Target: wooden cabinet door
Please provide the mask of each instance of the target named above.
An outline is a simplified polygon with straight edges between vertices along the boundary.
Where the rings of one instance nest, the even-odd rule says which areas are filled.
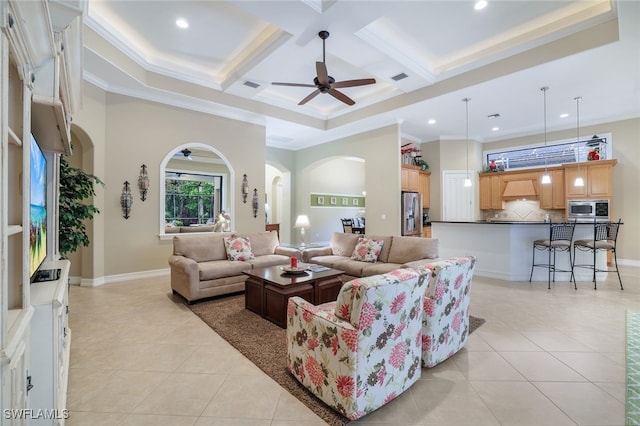
[[[404,191],[409,191],[409,174],[410,170],[405,168],[401,168],[401,189]]]
[[[423,208],[430,208],[430,173],[424,172],[419,172],[419,179],[420,187],[419,191],[422,195],[423,201]]]
[[[502,199],[503,187],[503,179],[501,175],[490,175],[491,185],[491,209],[502,209],[503,207]]]
[[[564,174],[564,170],[556,170],[551,172],[552,184],[552,209],[566,209],[565,187]]]
[[[479,208],[482,210],[486,210],[491,209],[491,195],[492,191],[491,180],[491,176],[487,175],[479,175]]]
[[[502,209],[502,176],[495,174],[479,175],[479,202],[481,210],[496,209]]]
[[[540,183],[539,188],[539,201],[541,209],[553,209],[553,187],[555,183],[554,177],[552,172],[548,172],[551,177],[551,184],[544,184]],[[541,182],[542,177],[545,172],[539,172],[539,182]]]
[[[551,184],[539,184],[539,193],[540,209],[565,209],[565,194],[564,170],[554,170],[549,172],[551,179]],[[540,176],[539,183],[541,179],[544,172],[540,172]]]
[[[420,179],[419,172],[416,170],[408,170],[409,172],[409,190],[412,191],[419,192],[420,190]]]
[[[608,164],[599,164],[596,161],[588,166],[588,182],[584,182],[588,188],[588,192],[591,197],[597,197],[610,198],[612,195],[612,167]]]
[[[580,167],[579,172],[577,167],[570,166],[572,167],[565,167],[565,194],[567,198],[585,198],[588,196],[587,177],[587,171],[586,167]],[[585,185],[581,187],[574,186],[575,178],[581,176],[585,182]]]

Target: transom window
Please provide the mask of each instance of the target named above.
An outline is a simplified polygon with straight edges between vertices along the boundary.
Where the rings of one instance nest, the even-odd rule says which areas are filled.
[[[610,157],[611,146],[607,142],[607,137],[602,137],[594,136],[593,138],[579,141],[581,142],[565,142],[550,144],[546,146],[541,146],[494,151],[485,153],[485,168],[488,168],[493,160],[498,170],[510,170],[522,168],[532,168],[550,166],[599,159],[606,159]]]

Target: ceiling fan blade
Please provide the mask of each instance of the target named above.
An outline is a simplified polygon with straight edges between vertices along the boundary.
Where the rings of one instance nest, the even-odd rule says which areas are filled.
[[[321,85],[325,85],[328,84],[328,74],[326,66],[324,62],[316,62],[316,68],[317,76],[318,80]]]
[[[276,82],[272,82],[272,85],[286,86],[301,87],[316,87],[316,86],[312,84],[292,83]]]
[[[327,92],[335,98],[349,105],[354,105],[355,103],[356,102],[343,93],[339,91],[332,88]]]
[[[372,84],[376,84],[376,80],[372,78],[368,78],[370,79],[365,79],[351,80],[336,82],[332,84],[331,85],[332,88],[341,88],[359,86]]]
[[[314,91],[306,97],[297,104],[302,106],[322,92],[318,89],[317,89]]]

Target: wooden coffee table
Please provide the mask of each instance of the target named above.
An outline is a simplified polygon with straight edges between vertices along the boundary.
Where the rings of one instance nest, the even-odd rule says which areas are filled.
[[[344,272],[335,269],[319,272],[306,271],[302,274],[292,274],[284,273],[282,265],[255,269],[243,273],[249,276],[245,284],[245,308],[250,310],[282,327],[286,328],[287,305],[289,297],[300,296],[314,305],[336,300],[343,283],[341,277]]]

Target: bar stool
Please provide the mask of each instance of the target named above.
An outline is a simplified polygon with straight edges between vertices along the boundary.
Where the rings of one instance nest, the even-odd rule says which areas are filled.
[[[574,281],[574,289],[577,289],[575,278],[573,271],[573,262],[571,254],[571,247],[575,226],[575,222],[570,223],[550,223],[549,230],[549,239],[534,240],[533,245],[533,256],[531,272],[529,282],[531,282],[533,273],[535,267],[542,267],[548,269],[548,289],[550,289],[551,275],[553,271],[553,282],[555,282],[555,272],[571,272],[570,282]],[[556,251],[566,252],[569,253],[569,260],[570,270],[564,270],[556,268]],[[548,251],[548,263],[535,263],[535,257],[536,250],[544,251]]]
[[[588,239],[576,240],[574,243],[574,267],[588,268],[593,270],[593,277],[594,289],[597,289],[596,276],[597,272],[617,272],[621,290],[624,290],[619,272],[617,261],[616,247],[619,228],[622,224],[621,219],[616,222],[600,222],[594,221],[594,235],[593,239]],[[598,251],[613,252],[615,269],[611,271],[608,267],[605,269],[598,269],[596,259]],[[589,251],[593,253],[593,264],[575,264],[575,249],[583,251]]]

